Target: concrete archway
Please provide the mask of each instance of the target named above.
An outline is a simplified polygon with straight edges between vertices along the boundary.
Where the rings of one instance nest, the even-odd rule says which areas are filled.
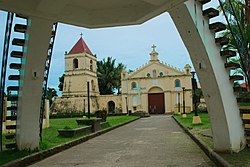
[[[32,78],[30,71],[35,71],[39,76],[43,76],[44,68],[44,63],[39,62],[45,62],[48,49],[48,45],[51,35],[52,24],[56,21],[90,28],[113,26],[140,24],[166,11],[170,12],[172,18],[188,50],[200,81],[209,112],[212,125],[214,144],[215,149],[219,151],[239,151],[245,144],[244,132],[238,106],[236,100],[228,74],[224,67],[224,61],[220,54],[220,46],[216,45],[214,39],[214,32],[209,29],[208,18],[203,16],[202,9],[202,4],[207,1],[185,0],[173,0],[151,1],[140,0],[136,1],[121,1],[109,0],[109,4],[102,1],[95,0],[86,2],[80,0],[77,5],[71,0],[60,3],[56,1],[46,1],[38,0],[36,4],[31,0],[20,0],[18,1],[3,1],[0,8],[3,10],[18,13],[28,17],[32,25],[28,26],[27,34],[30,40],[25,42],[25,46],[29,48],[27,53],[23,54],[27,64],[22,66],[25,70],[21,80],[23,87],[19,90],[23,93],[19,100],[17,119],[18,124],[17,143],[19,149],[26,149],[31,150],[36,149],[39,145],[39,120],[38,122],[39,115],[40,101],[42,93],[42,87],[43,77]],[[90,6],[87,10],[82,6]],[[31,125],[34,128],[30,130]],[[81,15],[78,14],[81,10]]]

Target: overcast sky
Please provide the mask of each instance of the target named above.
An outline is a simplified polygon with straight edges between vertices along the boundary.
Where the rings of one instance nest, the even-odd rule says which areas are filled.
[[[97,59],[100,60],[109,56],[115,58],[117,62],[121,62],[127,66],[127,70],[130,69],[134,70],[138,67],[146,63],[150,58],[149,54],[152,49],[151,47],[154,43],[157,47],[156,50],[159,54],[159,60],[172,65],[182,70],[186,64],[190,64],[192,66],[188,53],[173,22],[168,13],[164,13],[150,20],[141,25],[109,28],[89,29],[63,24],[59,24],[54,47],[51,68],[49,78],[49,87],[53,87],[57,89],[59,83],[58,79],[64,72],[65,68],[64,55],[65,51],[70,51],[70,50],[80,37],[81,32],[83,34],[83,38],[92,52],[92,53],[97,55]],[[6,17],[6,12],[0,11],[0,47],[0,54],[2,54]]]

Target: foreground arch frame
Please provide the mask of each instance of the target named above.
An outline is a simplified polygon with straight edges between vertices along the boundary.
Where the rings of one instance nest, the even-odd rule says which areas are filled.
[[[21,90],[23,95],[19,99],[19,103],[17,120],[18,124],[17,129],[17,143],[19,149],[28,149],[32,150],[39,147],[39,119],[40,98],[42,95],[43,68],[40,62],[44,60],[48,48],[50,32],[53,22],[61,22],[91,28],[127,25],[140,24],[166,11],[169,12],[188,50],[200,81],[211,119],[215,150],[220,151],[237,152],[243,148],[245,144],[244,132],[238,106],[232,88],[232,84],[229,80],[228,72],[224,67],[223,58],[220,57],[220,46],[217,46],[214,41],[214,32],[209,30],[208,19],[202,16],[202,7],[200,1],[190,0],[187,1],[183,0],[130,0],[126,1],[118,0],[108,0],[104,2],[97,0],[85,0],[77,2],[70,0],[53,1],[47,0],[22,0],[16,1],[12,0],[8,1],[0,0],[1,5],[0,9],[28,16],[31,23],[28,28],[28,32],[31,39],[24,44],[28,47],[28,51],[24,56],[28,62],[23,67],[26,72],[21,79],[23,84]],[[32,71],[36,71],[39,75],[34,79],[32,75]]]

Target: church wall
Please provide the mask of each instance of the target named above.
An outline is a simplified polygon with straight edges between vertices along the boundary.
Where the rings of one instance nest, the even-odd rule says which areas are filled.
[[[134,89],[131,88],[131,87],[132,82],[134,82],[138,85],[140,82],[140,87],[141,101],[143,101],[143,103],[139,104],[137,104],[136,109],[136,111],[143,111],[148,112],[148,94],[150,89],[154,90],[154,87],[162,89],[162,92],[164,92],[165,108],[165,113],[170,112],[175,112],[177,105],[177,92],[175,92],[175,79],[179,79],[181,84],[179,89],[181,89],[180,94],[181,92],[181,106],[182,104],[182,88],[180,88],[184,86],[187,89],[191,90],[191,75],[184,75],[182,72],[182,75],[176,76],[163,77],[147,78],[129,78],[128,80],[124,79],[122,81],[122,91],[123,95],[124,95],[122,100],[123,102],[123,112],[126,112],[125,95],[126,97],[127,92],[126,90],[128,89],[128,109],[132,111],[133,113],[133,98],[135,95],[138,103],[138,87]],[[186,112],[190,112],[192,110],[191,106],[192,102],[191,92],[185,92]],[[159,93],[158,92],[153,92],[150,93]],[[128,84],[128,88],[127,87]]]
[[[51,107],[51,111],[52,113],[63,112],[86,112],[88,111],[87,104],[87,98],[86,96],[84,97],[73,97],[67,98],[61,97],[57,97]],[[99,109],[99,107],[98,98],[95,96],[91,96],[90,99],[90,112],[94,112]]]
[[[108,103],[109,101],[113,101],[115,103],[115,107],[116,113],[122,112],[122,95],[100,95],[99,97],[98,95],[99,109],[106,109],[108,112]]]

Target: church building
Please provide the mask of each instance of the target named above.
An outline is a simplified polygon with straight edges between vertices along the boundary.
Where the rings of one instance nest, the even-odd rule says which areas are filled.
[[[98,86],[97,71],[97,58],[91,51],[81,37],[69,52],[65,54],[65,73],[62,97],[57,97],[52,107],[52,112],[87,112],[87,85],[89,85],[90,107],[91,113],[100,109],[105,109],[110,113],[124,113],[141,111],[150,113],[151,114],[164,114],[176,112],[183,109],[183,101],[185,101],[185,111],[189,113],[192,109],[192,91],[191,78],[192,76],[190,72],[191,67],[187,64],[182,71],[158,60],[158,56],[154,44],[152,47],[152,51],[150,54],[150,58],[148,62],[135,70],[134,72],[130,73],[124,70],[121,74],[122,93],[118,95],[100,95]]]

